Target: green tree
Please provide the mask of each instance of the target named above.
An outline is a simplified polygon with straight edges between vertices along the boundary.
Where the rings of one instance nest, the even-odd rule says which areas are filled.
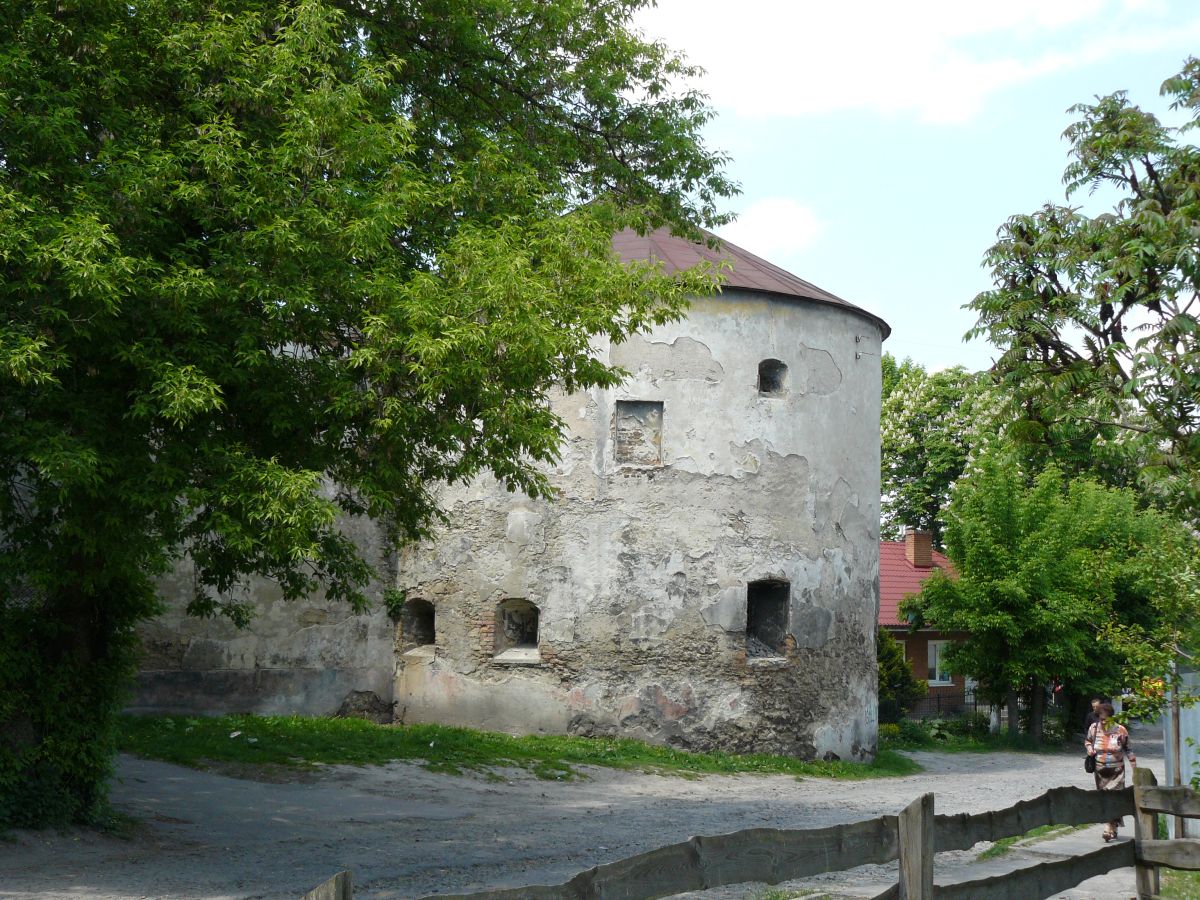
[[[903,604],[918,624],[969,635],[950,649],[946,658],[953,671],[973,677],[996,702],[1008,694],[1025,693],[1031,700],[1031,733],[1040,739],[1045,685],[1056,677],[1077,691],[1115,692],[1129,679],[1142,675],[1127,648],[1107,639],[1112,630],[1158,633],[1162,611],[1172,603],[1189,602],[1195,619],[1195,597],[1188,598],[1162,578],[1164,572],[1189,570],[1196,550],[1191,534],[1160,512],[1141,509],[1135,491],[1108,487],[1088,478],[1068,479],[1053,465],[1030,478],[1012,449],[999,446],[982,455],[956,487],[947,515],[946,548],[958,577],[934,572],[919,595]]]
[[[1083,188],[1117,198],[1111,210],[1089,216],[1080,207],[1050,204],[1035,213],[1009,218],[987,256],[995,286],[972,301],[979,318],[973,334],[985,335],[1005,351],[995,367],[1018,400],[1022,417],[1013,433],[1062,447],[1099,433],[1110,450],[1122,431],[1143,437],[1134,454],[1150,496],[1173,503],[1195,521],[1200,511],[1200,256],[1195,234],[1200,226],[1200,150],[1190,138],[1200,112],[1200,60],[1188,59],[1180,74],[1163,83],[1163,94],[1174,98],[1173,109],[1190,112],[1192,120],[1181,128],[1170,128],[1117,93],[1073,108],[1079,119],[1066,131],[1072,155],[1064,176],[1068,200]]]
[[[907,359],[897,367],[892,359],[890,389],[885,392],[881,417],[881,532],[886,539],[898,539],[905,525],[930,530],[936,545],[942,545],[943,513],[952,489],[974,453],[980,451],[995,434],[1006,413],[1005,402],[986,374],[970,373],[960,366],[932,373]]]
[[[878,693],[880,722],[899,722],[912,701],[928,693],[928,682],[916,678],[910,661],[906,658],[903,645],[885,629],[879,628],[877,634]]]
[[[152,580],[186,552],[199,573],[191,612],[245,621],[253,611],[230,598],[250,572],[273,578],[290,599],[324,586],[330,599],[364,607],[367,567],[337,526],[340,515],[372,515],[398,540],[423,534],[437,515],[433,486],[490,472],[515,491],[547,493],[540,466],[556,456],[561,424],[547,407],[547,392],[613,384],[620,377],[590,352],[596,335],[616,339],[679,314],[688,295],[713,288],[711,272],[668,277],[652,266],[621,267],[609,248],[615,228],[667,225],[689,235],[723,220],[715,205],[734,189],[698,136],[710,113],[701,95],[672,87],[694,73],[677,55],[631,31],[630,17],[645,0],[413,0],[386,4],[335,0],[100,0],[62,5],[16,0],[0,7],[0,428],[0,827],[88,819],[102,805],[113,748],[112,723],[131,664],[135,625],[157,609]]]

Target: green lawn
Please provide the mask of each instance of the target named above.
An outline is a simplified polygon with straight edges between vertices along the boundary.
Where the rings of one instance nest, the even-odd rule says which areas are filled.
[[[960,722],[952,721],[947,723],[935,721],[929,722],[905,721],[899,726],[882,725],[880,729],[880,748],[894,750],[934,750],[944,752],[971,752],[980,753],[1008,751],[1056,754],[1075,747],[1075,743],[1069,740],[1063,741],[1047,740],[1036,746],[1027,734],[1011,736],[1006,732],[998,734],[981,733],[977,731],[965,733],[954,728]]]
[[[557,779],[577,777],[576,766],[590,765],[696,775],[722,773],[786,774],[801,777],[860,779],[908,775],[922,770],[920,766],[900,753],[884,749],[872,764],[831,761],[805,761],[789,757],[762,754],[694,753],[629,740],[554,736],[519,737],[436,725],[379,725],[356,719],[238,716],[206,717],[124,717],[120,724],[120,750],[131,754],[196,767],[216,762],[263,766],[310,767],[316,764],[371,765],[400,760],[420,761],[429,770],[457,774],[467,771],[488,772],[498,767],[522,767],[540,778]]]
[[[1165,868],[1160,868],[1161,890],[1161,896],[1175,900],[1200,900],[1200,872],[1186,871],[1177,871]]]

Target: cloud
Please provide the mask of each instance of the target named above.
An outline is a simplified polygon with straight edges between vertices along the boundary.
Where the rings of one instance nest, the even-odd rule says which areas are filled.
[[[811,209],[792,199],[781,197],[769,197],[753,203],[742,212],[736,221],[720,229],[718,235],[743,248],[772,261],[786,258],[807,248],[823,231],[822,223]]]
[[[1200,18],[1184,0],[992,0],[844,0],[835,4],[788,0],[745,0],[733,6],[717,0],[659,0],[658,6],[641,12],[636,23],[648,34],[680,50],[709,73],[700,83],[719,108],[750,117],[794,116],[854,109],[940,122],[966,121],[979,113],[989,97],[1008,88],[1092,63],[1118,52],[1154,53],[1173,49],[1180,58],[1200,39]]]

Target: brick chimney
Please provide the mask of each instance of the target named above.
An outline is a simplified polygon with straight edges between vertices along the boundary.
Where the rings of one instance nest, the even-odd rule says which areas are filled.
[[[930,532],[909,527],[905,528],[905,553],[907,561],[917,568],[923,569],[932,568],[932,545]]]

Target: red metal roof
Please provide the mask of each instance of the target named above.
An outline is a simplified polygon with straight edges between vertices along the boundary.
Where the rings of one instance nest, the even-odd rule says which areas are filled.
[[[936,550],[932,551],[933,568],[917,568],[907,560],[904,541],[894,542],[880,541],[880,603],[878,625],[908,625],[898,617],[898,606],[905,597],[919,592],[922,584],[937,567],[953,573],[953,566],[945,555]]]
[[[724,286],[810,300],[851,310],[864,316],[880,326],[884,339],[890,335],[890,327],[883,320],[755,255],[727,241],[720,240],[720,250],[713,250],[704,244],[673,235],[666,227],[641,235],[631,229],[626,229],[614,235],[612,247],[624,262],[658,260],[664,263],[667,273],[689,269],[704,260],[716,265],[723,261],[730,265],[723,272]],[[708,232],[703,232],[710,237],[716,237]]]

